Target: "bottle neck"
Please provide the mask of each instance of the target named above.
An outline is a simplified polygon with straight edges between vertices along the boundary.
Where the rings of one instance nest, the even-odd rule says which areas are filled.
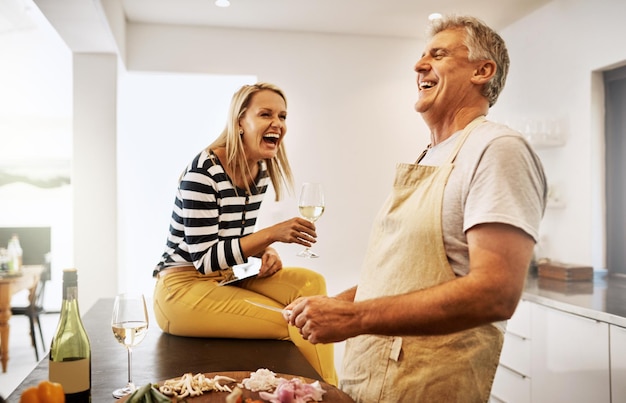
[[[77,300],[78,294],[78,289],[76,285],[71,285],[67,286],[64,286],[63,291],[63,302],[67,301],[69,302]]]
[[[70,286],[64,286],[63,291],[63,297],[61,311],[61,317],[66,318],[76,316],[80,317],[78,302],[78,291],[77,286],[74,285]]]

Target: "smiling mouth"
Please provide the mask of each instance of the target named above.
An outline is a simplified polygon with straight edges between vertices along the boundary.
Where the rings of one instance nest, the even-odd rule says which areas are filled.
[[[280,138],[280,135],[275,133],[270,133],[263,136],[263,141],[270,144],[277,145]]]
[[[432,88],[437,85],[437,83],[432,81],[420,81],[418,85],[418,88],[421,90],[426,90]]]

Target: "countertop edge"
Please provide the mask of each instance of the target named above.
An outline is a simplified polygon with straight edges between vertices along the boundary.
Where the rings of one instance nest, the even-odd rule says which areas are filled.
[[[530,292],[523,292],[522,300],[533,302],[544,306],[591,319],[626,328],[626,318],[616,315],[588,308],[559,301],[552,298],[540,296]]]
[[[521,299],[582,317],[626,328],[626,280],[622,278],[613,278],[607,275],[607,271],[595,271],[593,281],[583,283],[569,282],[559,282],[558,288],[553,281],[549,287],[544,287],[545,281],[536,275],[529,275]],[[570,287],[577,289],[571,292]]]

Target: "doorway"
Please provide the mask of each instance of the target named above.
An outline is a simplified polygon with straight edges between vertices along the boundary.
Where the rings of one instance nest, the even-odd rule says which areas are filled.
[[[606,245],[607,267],[610,274],[626,275],[626,157],[626,66],[603,72],[605,92],[605,138],[606,224]]]

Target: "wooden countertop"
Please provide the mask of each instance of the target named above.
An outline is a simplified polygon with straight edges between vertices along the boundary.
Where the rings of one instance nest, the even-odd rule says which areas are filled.
[[[322,381],[322,379],[291,341],[268,340],[220,339],[197,338],[172,336],[161,332],[152,317],[147,336],[133,351],[133,381],[138,386],[181,376],[185,373],[202,373],[226,371],[248,371],[253,372],[260,368],[267,368],[276,373],[289,374]],[[125,385],[127,381],[127,350],[114,339],[110,324],[110,320],[113,303],[112,299],[99,299],[94,306],[83,316],[83,322],[89,337],[92,351],[92,402],[108,402],[112,400],[112,391]],[[46,356],[8,398],[8,402],[18,402],[22,391],[28,387],[37,385],[41,380],[48,379],[48,356]]]

